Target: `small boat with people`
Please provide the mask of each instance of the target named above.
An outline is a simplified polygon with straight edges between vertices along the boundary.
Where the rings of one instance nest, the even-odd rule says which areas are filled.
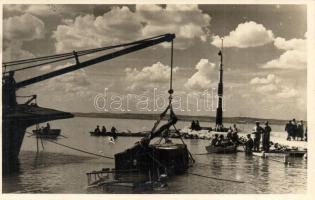
[[[211,141],[210,145],[209,145],[205,147],[208,153],[216,153],[221,154],[236,153],[237,151],[237,141],[232,140],[232,138],[225,138],[223,134],[220,135],[220,136],[217,134],[216,133],[214,137]]]
[[[52,129],[51,130],[50,125],[51,124],[47,123],[46,127],[36,128],[36,129],[32,131],[35,136],[40,138],[55,139],[59,136],[60,136],[61,130],[62,129]]]
[[[210,146],[206,146],[206,149],[208,153],[226,154],[232,153],[236,153],[237,151],[237,147],[236,145],[222,146],[216,146],[208,145]]]
[[[93,136],[108,136],[114,138],[112,139],[117,139],[118,135],[117,133],[117,129],[114,126],[112,127],[110,132],[106,131],[105,125],[104,127],[103,125],[102,129],[101,131],[98,124],[94,131],[90,131],[90,135]]]

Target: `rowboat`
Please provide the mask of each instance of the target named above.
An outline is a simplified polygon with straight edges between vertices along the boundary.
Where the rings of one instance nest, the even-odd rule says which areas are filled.
[[[273,151],[271,152],[253,152],[254,157],[255,156],[262,157],[282,157],[286,156],[297,157],[302,157],[308,152],[306,151]]]
[[[216,146],[210,145],[205,147],[208,153],[214,153],[223,154],[236,153],[237,151],[237,147],[236,145],[222,146]]]
[[[268,157],[278,157],[282,158],[286,156],[288,156],[288,154],[284,153],[273,153],[257,152],[253,152],[252,155],[265,158]]]
[[[41,138],[55,139],[60,135],[61,129],[35,129],[37,130],[33,130],[33,134]]]

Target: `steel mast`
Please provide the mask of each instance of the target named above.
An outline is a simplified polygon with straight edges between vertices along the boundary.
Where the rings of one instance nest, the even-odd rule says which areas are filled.
[[[222,107],[223,101],[223,37],[221,40],[221,48],[218,54],[220,57],[220,71],[218,87],[218,105],[216,115],[216,128],[223,127],[223,111]]]

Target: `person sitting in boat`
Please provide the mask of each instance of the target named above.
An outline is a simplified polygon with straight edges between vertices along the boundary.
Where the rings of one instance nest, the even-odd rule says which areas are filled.
[[[48,123],[47,122],[46,127],[44,127],[43,126],[42,131],[47,133],[50,129],[50,124]]]
[[[266,120],[265,125],[263,137],[263,142],[262,140],[263,148],[264,152],[269,152],[270,144],[270,133],[272,130],[270,126],[269,127],[269,122],[267,121]]]
[[[217,146],[221,146],[224,147],[233,145],[233,144],[230,139],[225,139],[223,134],[222,133],[219,137],[219,139],[217,145]]]
[[[94,131],[95,134],[99,134],[101,132],[98,124]]]
[[[252,139],[250,134],[247,134],[247,141],[245,143],[245,153],[247,154],[251,154],[254,146],[254,142],[253,139]]]
[[[102,126],[102,131],[101,132],[102,134],[106,134],[107,131],[105,126]]]
[[[233,131],[231,126],[230,126],[227,133],[227,139],[232,139],[232,133]]]
[[[117,130],[113,125],[111,129],[111,134],[114,139],[116,140],[117,138],[117,131],[116,133]]]
[[[261,137],[264,132],[264,129],[260,126],[260,122],[258,121],[256,121],[256,126],[254,127],[253,134],[255,134],[254,143],[254,151],[259,151],[260,149],[260,143]]]
[[[218,139],[218,134],[215,134],[215,137],[211,140],[211,144],[209,145],[213,146],[217,146],[217,145],[219,138]]]
[[[224,146],[224,135],[221,134],[219,137],[218,141],[216,146]]]

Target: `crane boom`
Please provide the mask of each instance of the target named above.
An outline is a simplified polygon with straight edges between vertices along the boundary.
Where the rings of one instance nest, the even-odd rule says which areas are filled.
[[[174,40],[175,36],[175,34],[166,34],[156,38],[147,40],[143,40],[143,42],[130,47],[107,54],[99,57],[95,58],[79,63],[78,62],[75,64],[68,67],[51,72],[41,75],[19,82],[16,83],[15,88],[17,89],[42,81],[58,76],[64,74],[80,69],[105,61],[136,51],[155,45],[164,42],[170,42]]]

